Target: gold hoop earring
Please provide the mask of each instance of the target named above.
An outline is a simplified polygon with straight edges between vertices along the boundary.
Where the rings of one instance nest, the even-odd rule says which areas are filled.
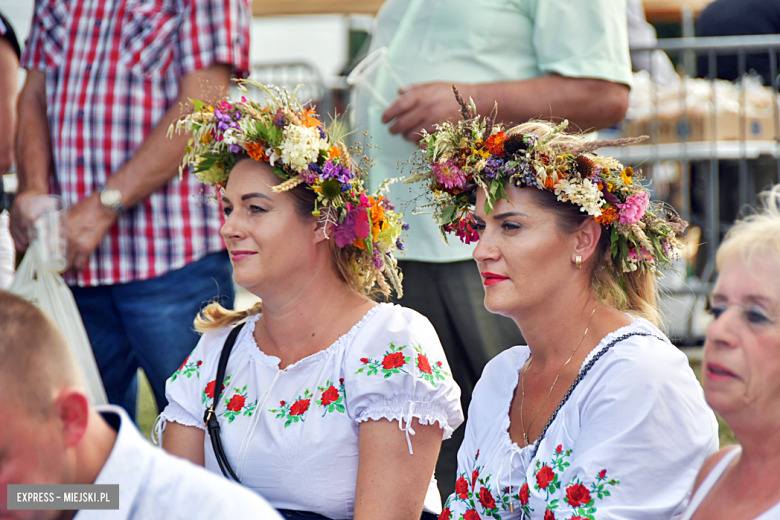
[[[576,267],[577,269],[581,269],[582,263],[582,257],[578,255],[576,256],[575,257],[575,261]]]

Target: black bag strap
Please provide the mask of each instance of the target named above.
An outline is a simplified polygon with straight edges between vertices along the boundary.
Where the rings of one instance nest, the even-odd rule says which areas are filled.
[[[224,381],[226,369],[229,357],[238,335],[246,323],[242,324],[235,326],[228,336],[222,349],[218,365],[215,383],[214,396],[212,404],[206,411],[204,415],[204,419],[211,441],[217,461],[222,472],[227,478],[231,478],[240,484],[240,481],[231,467],[223,448],[220,436],[220,427],[215,411],[220,399],[222,386]]]

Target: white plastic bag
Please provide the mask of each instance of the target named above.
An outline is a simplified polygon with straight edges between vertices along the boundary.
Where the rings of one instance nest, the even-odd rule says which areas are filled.
[[[38,240],[33,240],[18,269],[10,291],[35,304],[62,329],[71,348],[77,365],[81,372],[81,377],[91,403],[95,405],[107,403],[107,398],[89,340],[78,309],[71,291],[57,271],[39,269]]]

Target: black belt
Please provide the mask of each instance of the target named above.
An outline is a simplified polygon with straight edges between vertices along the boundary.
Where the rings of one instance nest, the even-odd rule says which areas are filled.
[[[326,517],[315,513],[309,512],[298,511],[279,509],[279,513],[286,519],[293,520],[331,520]],[[437,520],[438,516],[432,513],[427,512],[423,512],[421,516],[421,520]]]

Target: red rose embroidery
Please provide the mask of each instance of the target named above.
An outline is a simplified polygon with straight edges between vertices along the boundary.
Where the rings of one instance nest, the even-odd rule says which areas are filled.
[[[213,380],[212,381],[208,383],[204,391],[207,397],[212,398],[214,398],[215,392],[215,386],[216,382],[217,381]],[[225,386],[224,383],[221,387],[221,392],[225,390]]]
[[[488,489],[482,486],[479,492],[479,500],[482,505],[487,509],[494,509],[496,506],[495,501],[492,495]]]
[[[480,517],[476,510],[467,510],[463,515],[463,520],[480,520]]]
[[[553,511],[549,509],[546,509],[545,512],[544,516],[544,520],[555,520],[555,517]]]
[[[290,409],[289,415],[293,416],[297,415],[301,415],[307,411],[310,403],[310,399],[301,399],[293,404]]]
[[[528,483],[524,483],[520,490],[518,494],[518,498],[522,505],[527,505],[529,501],[529,487]]]
[[[455,492],[459,498],[466,500],[468,496],[468,483],[465,477],[460,476],[456,482],[456,488]]]
[[[554,479],[555,475],[551,468],[545,464],[539,471],[536,476],[537,482],[540,489],[544,489],[548,487],[551,481]]]
[[[181,371],[184,367],[189,359],[189,356],[187,356],[182,364],[179,368],[178,371]]]
[[[473,470],[472,475],[472,483],[471,481],[472,487],[472,491],[473,491],[479,475],[479,471],[477,470]]]
[[[227,405],[227,409],[234,412],[239,412],[243,407],[245,403],[245,397],[240,395],[236,394],[230,400]]]
[[[203,363],[202,360],[200,360],[197,362],[197,366],[200,367],[202,364]]]
[[[404,353],[400,352],[389,354],[383,358],[382,365],[385,370],[389,370],[403,366],[405,363]]]
[[[445,508],[442,512],[439,517],[439,520],[450,520],[451,516],[451,512],[449,508]]]
[[[558,445],[555,451],[557,454],[561,454],[563,450],[562,449],[562,445]]]
[[[342,386],[344,383],[344,378],[340,378],[339,381],[339,382]]]
[[[582,520],[582,517],[580,516],[574,516],[569,519],[570,520]]]
[[[575,507],[587,505],[591,500],[590,494],[587,488],[581,484],[573,484],[567,488],[566,495],[566,500],[571,506]]]
[[[280,402],[280,406],[285,406],[286,402],[283,400],[281,401]]]
[[[327,406],[339,399],[339,394],[337,389],[332,385],[322,393],[321,404],[323,406]]]
[[[437,366],[442,367],[442,363],[441,361],[437,361]]]
[[[418,368],[423,372],[428,374],[432,374],[432,370],[427,357],[422,354],[418,354]]]
[[[367,358],[361,358],[360,361],[365,364],[369,363],[369,359]]]
[[[604,469],[599,473],[599,478],[604,479],[606,477],[607,471],[608,470]]]

